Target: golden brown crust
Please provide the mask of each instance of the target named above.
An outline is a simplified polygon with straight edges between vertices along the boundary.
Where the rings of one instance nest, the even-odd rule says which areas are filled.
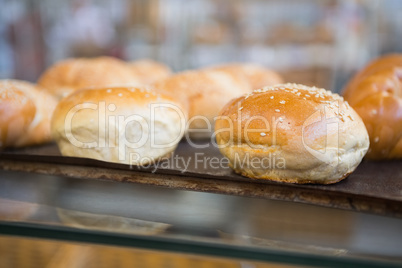
[[[392,54],[377,59],[373,61],[362,70],[348,83],[343,92],[345,97],[362,118],[367,128],[370,138],[370,148],[366,158],[379,160],[384,159],[402,158],[402,98],[402,54]]]
[[[91,90],[85,89],[78,90],[60,101],[53,115],[54,118],[58,118],[61,114],[65,114],[76,105],[81,103],[85,103],[89,101],[92,103],[99,103],[105,101],[112,104],[120,104],[126,106],[134,105],[137,106],[146,106],[149,104],[157,101],[174,102],[174,100],[170,97],[153,91],[145,87],[105,87],[103,88],[95,88]],[[126,99],[135,100],[135,103],[127,103]]]
[[[55,64],[46,70],[38,80],[38,84],[47,89],[48,91],[59,99],[79,89],[95,87],[118,86],[137,86],[142,84],[141,80],[135,73],[131,71],[130,67],[124,62],[115,58],[109,57],[100,57],[96,58],[77,58],[64,60]]]
[[[274,71],[257,64],[249,63],[230,63],[232,64],[227,64],[211,67],[210,68],[212,69],[224,71],[238,77],[240,76],[244,76],[250,84],[253,89],[259,89],[266,86],[271,86],[276,84],[280,84],[284,82],[282,77]]]
[[[353,109],[339,96],[323,89],[313,88],[295,84],[283,84],[257,90],[229,102],[222,110],[215,126],[216,139],[221,151],[229,160],[234,170],[238,173],[256,179],[264,179],[294,183],[318,183],[323,184],[334,183],[344,178],[357,167],[367,150],[369,145],[367,131],[361,119]]]
[[[1,132],[0,137],[0,147],[19,147],[33,145],[51,141],[50,126],[50,119],[53,111],[56,105],[56,100],[42,89],[30,83],[16,80],[0,80],[0,128]]]
[[[369,76],[374,75],[380,72],[385,71],[385,72],[393,69],[396,67],[402,67],[402,54],[389,54],[376,59],[371,62],[351,79],[346,86],[343,91],[343,96],[347,99],[353,99],[356,91],[360,91],[357,84],[362,80]]]
[[[148,59],[144,59],[140,60],[137,60],[130,63],[129,64],[133,73],[140,79],[143,84],[151,84],[156,82],[156,81],[168,78],[172,73],[171,69],[166,65],[162,63]]]
[[[212,70],[199,70],[197,71],[187,71],[176,74],[164,80],[154,83],[155,90],[172,95],[176,98],[187,108],[190,120],[196,116],[203,116],[212,123],[222,107],[226,104],[227,100],[251,91],[251,89],[247,81],[241,77],[236,77],[222,71]],[[202,129],[206,127],[205,121],[198,120],[189,125],[191,129]]]
[[[272,140],[273,131],[266,131],[266,135],[262,136],[260,132],[254,132],[247,133],[243,131],[238,131],[239,128],[243,130],[247,126],[251,129],[269,130],[273,118],[276,123],[276,142],[284,144],[288,143],[288,139],[292,139],[294,135],[301,137],[301,128],[297,128],[297,133],[293,132],[289,134],[289,127],[297,127],[302,126],[305,121],[319,109],[317,108],[326,106],[330,103],[338,101],[343,101],[338,95],[332,94],[325,90],[292,84],[278,85],[280,86],[267,87],[260,90],[256,90],[252,93],[240,97],[228,103],[221,112],[220,115],[229,117],[234,124],[233,126],[235,130],[233,134],[233,139],[242,143],[249,142],[253,144],[265,144],[272,145],[273,139]],[[228,120],[217,120],[216,128],[229,128]],[[314,129],[308,133],[321,135],[322,125],[316,124]],[[229,139],[228,133],[221,133],[221,137],[224,141]],[[343,114],[348,108],[344,105],[338,107],[332,106],[337,109],[342,109]],[[250,120],[255,114],[263,118],[263,119]],[[343,120],[350,120],[347,116],[343,116]],[[242,120],[237,120],[240,115]],[[319,123],[325,124],[325,120]]]

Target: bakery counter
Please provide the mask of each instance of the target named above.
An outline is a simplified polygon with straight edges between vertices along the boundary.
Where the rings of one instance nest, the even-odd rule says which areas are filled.
[[[194,254],[309,266],[376,267],[395,267],[402,265],[402,218],[394,217],[324,207],[315,205],[253,197],[202,192],[140,184],[101,180],[87,180],[71,177],[2,170],[0,174],[0,234],[79,242],[111,245]]]

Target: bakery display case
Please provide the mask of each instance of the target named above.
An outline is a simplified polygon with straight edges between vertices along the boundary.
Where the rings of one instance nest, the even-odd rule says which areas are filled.
[[[123,120],[136,112],[131,107],[151,107],[150,95],[157,101],[162,100],[157,86],[169,88],[165,99],[193,112],[192,116],[205,115],[207,124],[213,122],[224,104],[244,93],[244,101],[254,93],[283,90],[299,97],[302,89],[320,101],[332,95],[315,87],[321,87],[340,94],[347,81],[372,59],[382,54],[400,52],[400,19],[402,4],[398,0],[378,1],[307,0],[299,1],[156,0],[66,1],[0,0],[4,8],[0,9],[0,79],[19,79],[33,82],[21,85],[46,89],[57,96],[54,100],[44,98],[40,105],[25,100],[15,103],[13,94],[0,93],[0,262],[5,267],[402,267],[402,177],[401,160],[389,158],[377,161],[362,159],[369,147],[368,142],[380,141],[361,122],[358,133],[350,115],[346,118],[352,127],[344,127],[349,137],[341,146],[357,140],[352,150],[361,150],[342,172],[337,170],[336,184],[296,184],[257,179],[255,172],[237,171],[222,154],[212,127],[203,139],[194,138],[185,130],[176,142],[163,152],[147,148],[140,152],[153,158],[142,164],[120,161],[120,130],[108,114],[124,106]],[[77,101],[64,97],[85,87],[96,87],[103,93],[93,102],[90,89],[85,103],[103,102],[104,117],[94,108],[85,116],[74,116],[83,120],[74,134],[83,138],[86,145],[95,137],[101,139],[101,130],[109,147],[96,148],[87,155],[70,141],[66,129],[66,114],[52,112],[56,103]],[[149,129],[163,138],[179,124],[163,109],[159,128]],[[32,110],[9,118],[7,102]],[[252,82],[265,84],[264,73],[283,87],[253,88]],[[54,127],[30,140],[25,137],[40,124]],[[242,101],[237,111],[261,113],[256,103],[247,108]],[[290,160],[302,166],[310,161],[299,152]],[[189,70],[189,77],[170,83],[170,77]],[[393,147],[398,149],[399,133],[392,131]],[[293,134],[297,143],[299,137],[289,127],[280,138]],[[378,144],[378,150],[371,153],[371,158],[380,157],[383,148]],[[399,68],[392,75],[393,82],[401,82]],[[256,132],[258,142],[269,136],[267,132]],[[111,145],[111,133],[119,133],[119,141]],[[0,90],[11,90],[10,82],[0,83]],[[131,126],[134,134],[148,133],[141,124],[141,131]],[[369,80],[366,85],[375,92],[379,90]],[[277,100],[280,105],[294,101],[282,98]],[[382,143],[390,131],[380,133]],[[95,59],[68,60],[73,57],[86,57]],[[290,116],[296,108],[290,107],[286,115]],[[353,109],[339,97],[346,109]],[[18,136],[11,134],[20,125]],[[306,106],[312,104],[303,94]],[[277,163],[269,162],[269,170]],[[93,136],[93,124],[98,132]],[[297,110],[294,118],[303,113]],[[398,99],[398,90],[392,91]],[[60,128],[55,130],[56,121]]]
[[[336,186],[297,186],[271,182],[250,182],[230,173],[228,169],[219,170],[221,176],[214,170],[194,170],[195,164],[184,173],[167,167],[153,171],[149,169],[140,170],[94,160],[72,159],[68,161],[53,152],[53,157],[45,156],[43,148],[38,147],[34,155],[14,151],[1,154],[1,210],[0,231],[4,239],[14,237],[39,238],[44,241],[53,240],[69,242],[61,247],[67,247],[77,256],[76,242],[81,247],[92,248],[91,244],[132,248],[140,250],[150,250],[157,256],[165,254],[178,254],[184,263],[195,256],[214,262],[214,258],[222,258],[239,268],[244,263],[270,264],[291,266],[366,267],[398,267],[401,262],[401,243],[402,221],[400,217],[400,176],[397,162],[379,165],[370,168],[370,162],[364,162],[351,177]],[[189,149],[183,142],[179,147],[178,153],[185,154]],[[378,185],[370,180],[383,180]],[[137,261],[126,256],[128,262]]]
[[[241,260],[307,266],[334,266],[397,267],[401,260],[400,252],[401,244],[401,219],[397,218],[290,202],[165,188],[136,184],[89,180],[2,170],[1,188],[1,228],[2,238],[9,235],[88,244],[91,243],[112,246],[129,247],[148,250],[234,259]]]

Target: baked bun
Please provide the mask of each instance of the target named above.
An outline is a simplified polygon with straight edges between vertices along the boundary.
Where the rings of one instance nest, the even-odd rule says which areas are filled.
[[[215,126],[217,143],[222,154],[229,159],[231,167],[238,173],[251,178],[294,183],[311,183],[328,184],[335,183],[343,179],[355,169],[361,161],[369,147],[368,134],[363,122],[356,112],[338,95],[322,89],[295,84],[282,84],[257,90],[229,102],[222,110]]]
[[[213,132],[214,119],[218,114],[220,110],[226,103],[228,99],[234,98],[251,91],[249,84],[243,77],[238,77],[222,71],[212,70],[200,70],[196,71],[187,71],[176,74],[164,80],[155,83],[155,90],[169,94],[178,98],[188,110],[189,122],[189,133],[191,138],[209,138]]]
[[[56,105],[56,100],[42,89],[28,82],[13,80],[0,80],[0,148],[9,147],[19,147],[39,144],[51,141],[50,124],[51,115]]]
[[[369,134],[370,140],[370,148],[367,154],[367,158],[372,159],[387,159],[402,158],[402,58],[402,54],[391,54],[372,61],[369,65],[362,70],[348,83],[343,92],[345,98],[361,117],[365,124]]]
[[[165,79],[165,78],[169,77],[172,73],[171,69],[166,65],[162,63],[155,61],[147,59],[144,59],[135,61],[129,63],[129,65],[131,69],[137,77],[139,77],[141,81],[144,85],[151,84],[159,80]]]
[[[58,145],[62,155],[89,158],[118,163],[141,165],[149,164],[173,152],[185,132],[185,117],[182,113],[182,107],[170,98],[144,89],[124,87],[106,88],[84,90],[80,90],[61,100],[55,110],[52,120],[52,133]]]
[[[109,57],[99,57],[97,58],[76,58],[64,60],[55,64],[46,70],[38,80],[38,84],[47,89],[53,95],[60,99],[79,89],[95,87],[120,86],[135,86],[142,85],[141,78],[132,72],[130,67],[125,62],[115,58]]]
[[[253,89],[258,89],[262,88],[266,86],[270,86],[283,83],[284,82],[282,78],[279,74],[274,71],[257,64],[251,63],[230,63],[232,64],[227,64],[211,67],[211,69],[219,70],[231,73],[232,75],[239,76],[245,76],[248,81]]]

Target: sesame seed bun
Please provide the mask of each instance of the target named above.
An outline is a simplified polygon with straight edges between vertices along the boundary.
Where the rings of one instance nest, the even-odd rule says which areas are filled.
[[[257,90],[233,100],[226,105],[220,113],[220,117],[216,122],[215,129],[217,142],[223,155],[229,159],[231,167],[238,173],[251,178],[294,183],[311,183],[328,184],[337,182],[343,179],[354,170],[361,161],[369,146],[369,141],[367,131],[361,119],[353,109],[338,95],[322,89],[295,84],[282,84]]]
[[[83,157],[118,163],[142,165],[151,163],[173,152],[185,131],[185,116],[181,113],[182,107],[169,97],[145,89],[125,87],[117,87],[115,88],[104,88],[84,90],[80,90],[61,100],[55,110],[52,120],[52,134],[57,143],[62,154],[68,156]]]

